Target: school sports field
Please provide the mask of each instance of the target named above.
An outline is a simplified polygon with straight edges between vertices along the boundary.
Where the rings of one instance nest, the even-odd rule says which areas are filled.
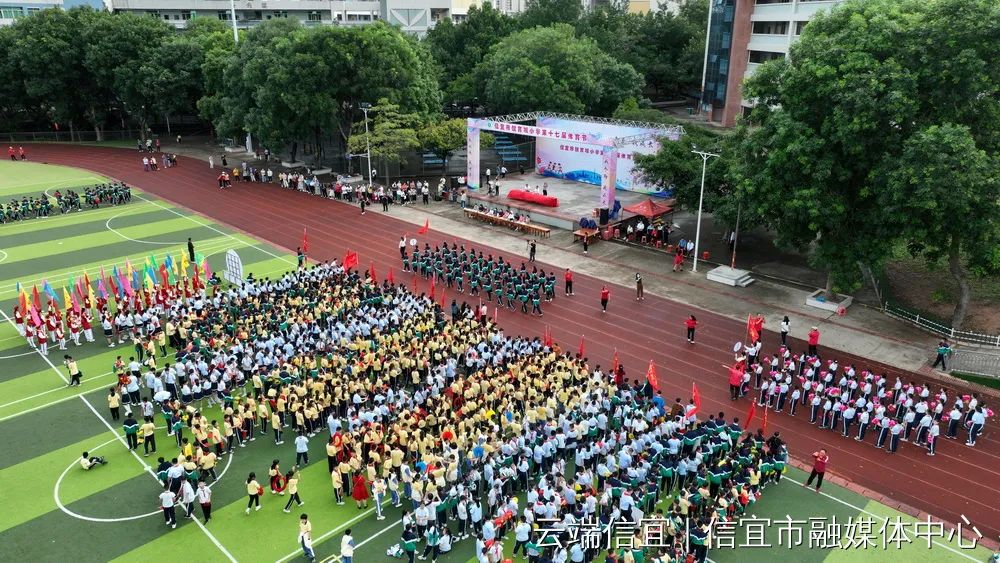
[[[387,520],[375,521],[374,511],[334,505],[321,442],[316,438],[311,443],[311,464],[303,470],[299,490],[306,505],[289,515],[282,512],[284,497],[265,497],[262,510],[246,517],[244,478],[250,470],[262,475],[273,458],[289,465],[295,453],[291,441],[278,447],[264,436],[220,462],[220,479],[214,485],[213,518],[209,526],[183,519],[175,531],[166,527],[157,507],[158,484],[148,465],[160,455],[171,458],[178,450],[164,432],[158,436],[159,453],[145,457],[127,452],[119,425],[111,422],[105,397],[113,379],[111,368],[117,354],[129,358],[131,346],[108,347],[96,329],[97,341],[61,352],[52,344],[47,359],[26,346],[7,317],[16,299],[15,283],[30,288],[48,281],[59,295],[70,278],[123,266],[126,258],[134,264],[180,256],[190,236],[216,272],[223,270],[226,250],[237,250],[246,270],[261,278],[294,268],[295,256],[284,250],[135,189],[131,204],[0,225],[0,305],[4,311],[0,331],[0,431],[5,451],[0,458],[0,559],[21,561],[150,561],[180,557],[201,561],[279,561],[302,560],[296,544],[298,512],[307,512],[313,524],[318,559],[336,561],[341,533],[349,526],[359,547],[355,561],[387,561],[386,549],[399,540],[399,510],[386,505]],[[959,550],[955,541],[935,539],[931,550],[906,527],[912,543],[904,542],[902,550],[882,550],[883,523],[914,519],[832,483],[820,495],[797,486],[806,476],[791,468],[782,484],[768,488],[753,514],[772,520],[764,541],[775,546],[712,550],[710,559],[720,562],[753,561],[987,561],[987,549]],[[88,171],[43,164],[0,162],[0,201],[99,183],[104,179]],[[835,518],[841,529],[837,537],[849,536],[848,521],[872,520],[874,546],[864,550],[808,549],[811,526],[807,518]],[[79,388],[66,389],[67,373],[61,362],[63,352],[79,359],[84,381]],[[107,457],[109,464],[85,473],[76,462],[83,451]],[[465,540],[442,561],[474,561],[472,540]],[[801,532],[802,546],[789,550],[788,526],[779,522],[790,517]],[[392,243],[397,233],[383,233]],[[737,546],[747,539],[736,534]]]

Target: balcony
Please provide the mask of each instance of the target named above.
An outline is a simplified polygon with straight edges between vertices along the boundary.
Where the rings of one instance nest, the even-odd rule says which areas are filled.
[[[786,35],[752,34],[748,46],[748,50],[758,51],[787,52],[790,38]]]

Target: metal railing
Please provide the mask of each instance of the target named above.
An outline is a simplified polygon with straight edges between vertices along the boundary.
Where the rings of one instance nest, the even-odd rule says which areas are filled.
[[[886,302],[882,304],[882,311],[888,316],[914,324],[920,328],[935,334],[946,337],[953,341],[989,346],[1000,347],[1000,335],[990,335],[967,331],[958,330],[954,328],[940,323],[919,313],[915,313]]]

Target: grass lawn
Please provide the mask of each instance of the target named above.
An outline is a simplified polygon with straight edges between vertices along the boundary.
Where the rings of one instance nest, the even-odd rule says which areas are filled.
[[[969,382],[974,383],[995,389],[1000,389],[1000,378],[976,375],[959,371],[953,371],[948,374]]]

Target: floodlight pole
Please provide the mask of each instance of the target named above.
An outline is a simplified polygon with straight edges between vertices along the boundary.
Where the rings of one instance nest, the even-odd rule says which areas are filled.
[[[710,158],[717,157],[720,155],[697,150],[696,147],[692,152],[701,156],[703,160],[703,166],[697,218],[696,223],[696,235],[692,271],[697,272],[699,248],[700,244],[700,234],[704,194],[707,167],[707,163]]]

